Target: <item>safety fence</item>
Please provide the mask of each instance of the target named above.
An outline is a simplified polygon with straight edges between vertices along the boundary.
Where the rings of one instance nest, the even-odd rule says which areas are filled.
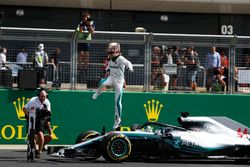
[[[37,70],[33,66],[34,53],[39,43],[43,43],[48,54],[49,58],[49,62],[45,68],[47,82],[45,86],[50,87],[56,87],[62,89],[96,89],[101,78],[107,77],[106,69],[107,65],[107,55],[106,50],[109,42],[119,42],[121,45],[122,55],[132,62],[134,66],[134,72],[125,71],[125,77],[126,83],[125,90],[131,91],[162,92],[197,92],[201,93],[205,92],[218,93],[248,93],[250,90],[250,37],[244,36],[201,35],[193,34],[171,34],[131,32],[116,32],[96,31],[92,36],[92,41],[79,40],[79,34],[76,30],[20,28],[8,27],[1,27],[0,34],[0,46],[7,48],[7,62],[1,71],[0,82],[0,87],[19,87],[18,82],[18,70],[28,70],[32,71]],[[221,68],[211,69],[207,56],[212,47],[216,47],[216,51],[220,54]],[[25,48],[28,55],[26,64],[17,64],[16,58],[21,48]],[[57,47],[61,50],[58,64],[54,64],[50,61]],[[88,58],[79,56],[82,48],[81,44],[89,44]],[[27,82],[32,78],[27,77]]]

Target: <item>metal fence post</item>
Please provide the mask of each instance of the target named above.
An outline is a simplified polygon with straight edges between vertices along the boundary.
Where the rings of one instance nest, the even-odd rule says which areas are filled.
[[[237,36],[235,35],[232,39],[230,45],[230,51],[229,55],[230,53],[229,59],[230,57],[229,64],[229,75],[228,82],[229,80],[228,86],[228,90],[230,94],[231,94],[235,93],[235,89],[234,89],[236,85],[235,84],[234,80],[235,74],[235,56],[236,54],[235,49],[235,45],[237,41]]]
[[[72,38],[71,47],[71,53],[72,57],[71,55],[70,66],[70,88],[72,89],[76,89],[77,75],[77,41],[76,36],[77,38],[77,32],[75,31]]]
[[[145,45],[145,53],[144,70],[144,88],[143,88],[146,92],[150,91],[151,79],[151,43],[153,35],[153,33],[148,34],[150,35],[144,35],[146,36],[145,40],[146,38]]]

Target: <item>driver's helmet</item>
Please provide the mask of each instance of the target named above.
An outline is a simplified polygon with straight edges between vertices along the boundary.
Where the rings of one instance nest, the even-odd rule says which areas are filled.
[[[153,127],[148,125],[148,126],[145,127],[144,131],[147,132],[153,132]]]
[[[107,51],[109,56],[110,56],[114,57],[119,56],[121,51],[120,50],[120,44],[116,42],[111,42],[113,43],[109,43]]]

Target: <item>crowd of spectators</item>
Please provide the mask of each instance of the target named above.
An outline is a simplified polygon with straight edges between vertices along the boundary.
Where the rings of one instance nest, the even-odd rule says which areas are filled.
[[[200,67],[199,55],[198,54],[193,47],[184,48],[180,48],[176,46],[169,47],[163,46],[155,46],[152,51],[151,66],[152,72],[151,70],[152,76],[151,80],[154,87],[157,87],[157,85],[166,85],[166,86],[170,85],[172,90],[177,88],[178,77],[179,79],[180,75],[180,72],[178,72],[179,67],[184,67],[184,65],[186,69],[185,74],[187,76],[186,81],[182,79],[181,81],[183,82],[187,82],[190,88],[195,91],[197,86],[196,80],[197,78],[197,74],[198,70]],[[177,65],[172,67],[176,69],[176,73],[171,74],[167,76],[168,73],[167,69],[164,69],[165,65],[173,65],[173,64]],[[159,82],[159,79],[155,76],[163,76],[160,78],[166,78],[160,80],[163,82]],[[169,88],[165,88],[166,91]],[[171,84],[168,83],[171,82]]]
[[[14,73],[16,73],[16,70],[36,70],[37,74],[38,84],[45,84],[46,82],[46,72],[48,68],[48,63],[54,66],[53,69],[55,69],[55,74],[58,74],[57,69],[60,57],[60,48],[55,48],[55,52],[50,55],[49,56],[45,50],[45,45],[41,42],[34,51],[28,53],[26,47],[21,47],[19,51],[18,51],[16,55],[15,62],[8,61],[12,59],[9,58],[7,54],[7,48],[3,47],[0,46],[0,69],[3,70],[11,70],[13,77],[14,76],[14,82],[16,82],[16,75],[14,75],[13,74]],[[58,80],[58,75],[56,75],[55,80],[54,78],[53,82],[57,82]]]
[[[183,47],[175,46],[163,46],[159,45],[154,47],[153,45],[151,59],[151,85],[153,86],[152,90],[159,90],[163,91],[188,89],[196,92],[197,87],[205,87],[207,92],[222,91],[228,91],[229,73],[229,56],[227,55],[228,51],[221,48],[218,49],[214,46],[206,49],[208,54],[204,54],[204,47],[200,55],[194,46]],[[34,69],[40,71],[39,75],[41,80],[38,83],[46,83],[46,65],[49,63],[54,65],[55,73],[56,74],[53,82],[58,82],[58,65],[61,55],[61,50],[59,47],[55,47],[53,52],[48,55],[44,44],[41,42],[33,52],[27,52],[27,48],[23,47],[22,46],[16,55],[16,65],[22,65],[27,63],[34,65]],[[8,59],[7,48],[3,47],[0,47],[0,62],[1,68],[6,68],[6,60]],[[246,55],[244,58],[244,67],[250,67],[250,56]],[[165,65],[176,68],[176,73],[169,74]],[[235,65],[234,69],[235,77],[234,76],[236,88],[237,87],[238,73],[238,69]],[[201,76],[202,80],[206,81],[206,85],[201,85],[197,86],[197,83],[201,83]]]
[[[229,58],[225,53],[224,49],[220,48],[218,53],[216,46],[211,47],[206,55],[199,55],[197,51],[193,46],[183,47],[173,46],[169,47],[163,46],[155,46],[152,48],[151,65],[151,83],[156,91],[160,86],[164,90],[169,90],[167,89],[175,90],[179,87],[183,88],[183,84],[189,86],[189,90],[196,91],[197,87],[197,81],[201,78],[200,74],[205,79],[206,83],[205,87],[207,92],[228,91],[228,84]],[[168,74],[168,69],[163,68],[172,64],[176,65],[177,70],[175,74]],[[235,86],[237,89],[237,77],[238,71],[237,67],[235,67]],[[250,58],[246,61],[246,65],[250,62]],[[162,79],[158,80],[160,75]],[[169,86],[169,88],[165,88],[165,86]]]

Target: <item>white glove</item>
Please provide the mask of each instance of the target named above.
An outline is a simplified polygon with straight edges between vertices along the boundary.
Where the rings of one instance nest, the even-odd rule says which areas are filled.
[[[134,72],[133,65],[131,63],[128,67],[130,72]]]

